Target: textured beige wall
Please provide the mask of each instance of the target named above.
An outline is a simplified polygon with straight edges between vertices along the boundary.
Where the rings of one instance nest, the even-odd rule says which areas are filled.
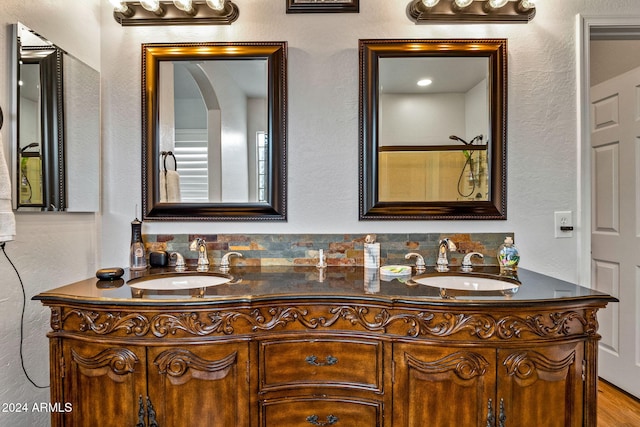
[[[536,18],[528,24],[456,25],[417,25],[406,16],[407,1],[361,0],[360,14],[285,14],[286,0],[238,0],[240,18],[230,26],[211,27],[121,27],[111,18],[108,3],[103,1],[102,44],[105,163],[109,165],[105,172],[104,263],[117,265],[126,263],[129,225],[140,199],[140,103],[141,42],[286,40],[289,44],[289,119],[288,132],[289,219],[287,223],[200,222],[146,223],[144,233],[160,234],[217,233],[327,233],[478,232],[515,232],[522,255],[522,266],[576,281],[579,261],[578,238],[554,239],[553,212],[559,210],[578,211],[579,145],[577,141],[576,15],[603,16],[640,16],[640,3],[636,0],[538,0]],[[358,42],[359,38],[508,38],[509,59],[508,94],[508,221],[436,221],[358,222]]]
[[[40,385],[49,385],[48,350],[49,310],[36,301],[31,301],[31,297],[39,292],[94,275],[99,247],[98,240],[99,219],[95,214],[18,213],[16,218],[17,226],[16,240],[6,243],[6,251],[19,271],[25,286],[26,298],[24,341],[25,366],[33,380]],[[96,68],[100,66],[100,0],[45,0],[41,1],[3,0],[0,9],[0,53],[0,74],[2,81],[0,88],[0,106],[4,113],[4,123],[1,133],[7,159],[11,142],[11,65],[11,25],[19,21],[51,40],[70,53]],[[48,426],[50,414],[32,412],[32,405],[49,402],[49,389],[35,389],[26,379],[21,368],[19,355],[22,296],[19,281],[5,256],[0,253],[0,356],[0,403],[27,403],[28,413],[0,412],[0,427],[21,427]]]

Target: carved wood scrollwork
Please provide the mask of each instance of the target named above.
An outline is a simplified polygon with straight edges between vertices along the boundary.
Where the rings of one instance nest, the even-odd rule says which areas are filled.
[[[524,352],[517,352],[512,354],[505,358],[503,364],[506,368],[507,374],[523,381],[535,382],[538,378],[540,371],[556,376],[555,380],[560,380],[566,375],[565,370],[571,366],[575,361],[576,356],[575,351],[571,352],[568,356],[561,360],[552,360],[537,352],[533,351],[528,351]]]
[[[498,321],[498,334],[501,339],[509,339],[513,337],[520,337],[523,331],[530,332],[543,337],[555,335],[567,336],[571,334],[571,323],[575,320],[584,326],[588,325],[589,321],[579,313],[574,311],[559,313],[549,313],[548,316],[549,321],[545,321],[545,316],[541,314],[524,318],[517,316],[506,316]],[[585,334],[589,330],[585,328]]]
[[[154,363],[158,368],[160,374],[167,375],[172,384],[177,385],[186,383],[191,377],[195,378],[209,380],[214,380],[223,378],[227,376],[232,366],[236,363],[237,354],[235,351],[222,359],[213,361],[207,360],[185,349],[172,349],[164,351],[157,356]]]
[[[96,376],[107,375],[115,381],[119,382],[123,380],[119,376],[130,374],[135,372],[135,365],[139,360],[135,353],[126,348],[109,348],[91,357],[85,357],[80,355],[73,349],[71,349],[72,359],[79,367],[82,373],[88,376]]]
[[[421,361],[409,354],[405,354],[405,359],[408,365],[413,368],[429,374],[442,373],[452,371],[460,378],[464,380],[468,380],[485,375],[489,362],[481,355],[473,352],[461,351],[446,356],[440,359],[430,362]]]
[[[269,310],[270,320],[266,319],[259,309],[255,309],[249,314],[236,311],[220,312],[213,312],[206,315],[208,323],[201,321],[198,313],[162,314],[154,316],[151,327],[154,334],[159,337],[163,337],[181,330],[190,334],[203,336],[215,333],[222,333],[228,336],[236,332],[232,324],[240,319],[248,323],[253,331],[261,330],[266,331],[285,326],[290,323],[297,321],[309,328],[315,329],[320,321],[316,319],[306,320],[307,311],[299,308],[286,308],[278,307]]]
[[[596,335],[597,331],[599,327],[597,316],[598,309],[588,309],[584,311],[586,312],[586,316],[585,333],[588,335]]]
[[[343,306],[326,307],[327,315],[310,315],[308,309],[299,307],[274,307],[267,310],[266,315],[261,309],[202,312],[162,313],[153,315],[150,320],[146,315],[135,313],[123,315],[118,312],[98,312],[74,309],[63,314],[53,306],[51,321],[53,331],[61,330],[68,319],[74,316],[81,318],[77,328],[81,332],[92,332],[99,335],[105,335],[120,331],[142,337],[150,332],[160,338],[176,334],[181,331],[190,335],[205,336],[215,334],[231,335],[241,333],[273,330],[279,328],[286,328],[295,322],[308,329],[337,327],[340,322],[348,322],[351,326],[360,327],[367,331],[385,333],[393,326],[393,333],[402,333],[411,337],[427,336],[446,337],[465,332],[484,340],[495,338],[506,340],[520,338],[524,332],[542,337],[567,336],[574,334],[595,335],[598,327],[595,310],[586,310],[585,316],[575,311],[547,313],[523,317],[511,315],[499,317],[488,314],[400,310],[390,311],[384,307],[375,311],[368,306]],[[408,325],[407,331],[402,332],[402,324]]]
[[[57,306],[52,306],[51,308],[51,312],[50,325],[53,331],[58,331],[62,329],[63,320],[62,319],[62,308]]]
[[[145,336],[149,330],[149,321],[145,316],[138,314],[129,314],[122,316],[120,312],[112,313],[101,313],[83,310],[71,310],[63,317],[63,322],[70,316],[75,315],[81,318],[80,326],[79,328],[81,332],[90,331],[100,335],[107,335],[117,330],[124,329],[128,335],[132,333],[138,336]]]
[[[467,315],[463,314],[445,313],[441,315],[441,319],[436,320],[436,314],[428,312],[391,314],[385,309],[381,309],[372,319],[368,319],[369,308],[363,307],[342,306],[331,309],[331,313],[335,314],[333,318],[321,321],[322,326],[331,326],[339,319],[343,319],[354,325],[359,325],[367,330],[385,332],[390,325],[396,322],[403,322],[411,325],[406,334],[413,337],[424,335],[438,336],[442,337],[452,335],[466,329],[470,329],[472,334],[486,339],[491,337],[495,330],[495,320],[488,315],[480,314]]]

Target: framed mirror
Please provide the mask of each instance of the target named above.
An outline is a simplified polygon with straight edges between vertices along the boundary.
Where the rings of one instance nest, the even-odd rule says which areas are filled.
[[[94,212],[99,210],[100,190],[100,81],[99,72],[66,52],[52,42],[20,23],[14,26],[13,96],[16,125],[13,129],[15,145],[13,150],[14,208],[23,211],[51,211]]]
[[[142,190],[143,218],[149,220],[286,220],[286,132],[287,128],[286,97],[287,78],[286,69],[287,42],[258,42],[254,43],[208,43],[146,44],[142,46],[143,126],[142,169],[143,173]]]
[[[506,131],[507,101],[507,39],[491,40],[360,40],[360,220],[506,219]]]

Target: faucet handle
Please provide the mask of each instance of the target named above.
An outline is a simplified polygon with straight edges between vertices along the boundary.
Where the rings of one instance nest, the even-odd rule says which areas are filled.
[[[231,256],[235,255],[239,257],[243,257],[243,253],[237,252],[231,251],[233,252],[228,252],[222,256],[220,265],[220,269],[228,271],[230,267],[230,264],[229,259]]]
[[[472,256],[477,256],[481,258],[483,258],[484,257],[482,253],[476,252],[470,252],[465,255],[462,262],[461,266],[463,271],[471,271],[473,265],[471,261]]]
[[[418,253],[412,252],[405,255],[405,259],[409,259],[413,257],[416,257],[416,264],[415,262],[416,267],[425,267],[425,262],[423,256]]]
[[[416,268],[416,272],[419,273],[423,273],[426,269],[426,267],[424,259],[422,255],[418,253],[412,252],[405,255],[405,259],[409,259],[415,256],[416,260],[415,264]]]
[[[170,254],[170,258],[176,258],[175,270],[179,272],[185,271],[186,269],[186,264],[184,258],[180,253],[176,252],[171,252]]]

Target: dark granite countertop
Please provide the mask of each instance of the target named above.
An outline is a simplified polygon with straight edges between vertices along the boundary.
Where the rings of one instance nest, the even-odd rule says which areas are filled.
[[[492,291],[479,292],[471,291],[447,291],[444,299],[439,288],[407,283],[409,277],[388,279],[361,267],[328,267],[322,270],[307,266],[275,266],[271,267],[244,267],[232,268],[228,274],[232,278],[231,282],[220,285],[195,289],[164,291],[146,290],[142,292],[129,286],[129,281],[163,275],[190,274],[208,274],[195,272],[195,267],[190,267],[188,271],[176,273],[173,268],[155,268],[137,272],[127,270],[121,280],[103,281],[92,278],[40,293],[33,298],[47,303],[78,302],[100,305],[200,305],[226,302],[261,301],[292,299],[324,300],[331,298],[336,300],[363,299],[371,302],[415,304],[482,306],[526,306],[538,302],[543,302],[561,305],[570,301],[581,300],[604,303],[618,301],[613,297],[594,290],[524,269],[518,270],[517,280],[521,283],[514,292]],[[498,274],[497,267],[479,267],[472,273],[463,273],[454,268],[448,274],[460,275],[465,274],[490,277]],[[214,266],[209,273],[220,275],[219,271]],[[434,274],[433,267],[428,267],[426,274]]]

